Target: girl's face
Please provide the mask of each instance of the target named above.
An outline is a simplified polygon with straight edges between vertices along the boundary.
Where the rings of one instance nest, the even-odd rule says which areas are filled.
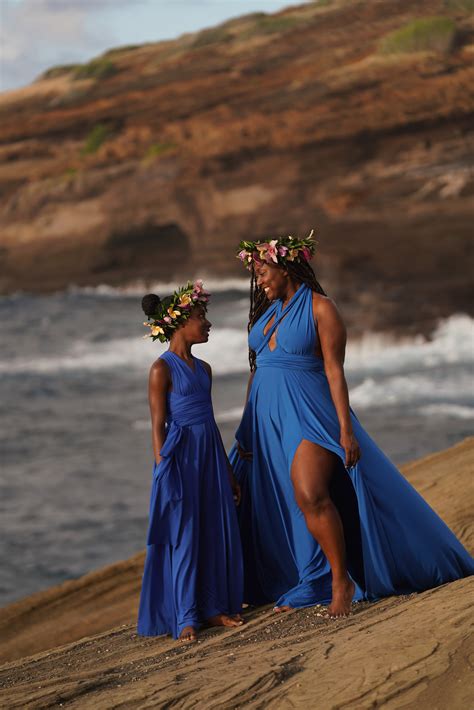
[[[205,309],[200,304],[193,307],[190,317],[187,320],[181,327],[186,336],[186,339],[194,344],[207,342],[209,338],[209,332],[212,325],[207,318]]]
[[[276,299],[285,297],[288,286],[289,277],[286,271],[280,267],[265,263],[255,268],[255,271],[257,279],[257,285],[264,290],[267,298],[271,301]]]

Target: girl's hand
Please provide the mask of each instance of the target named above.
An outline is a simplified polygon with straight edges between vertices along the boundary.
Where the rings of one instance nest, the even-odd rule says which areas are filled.
[[[351,432],[347,433],[342,431],[340,441],[341,446],[344,448],[345,454],[345,464],[346,468],[351,468],[356,465],[359,460],[361,456],[359,445],[353,433]]]
[[[241,490],[240,486],[236,480],[234,477],[231,484],[233,495],[234,501],[237,507],[240,504],[241,500]]]
[[[253,456],[252,452],[248,452],[243,449],[242,448],[238,442],[236,442],[237,448],[238,453],[240,458],[247,461],[251,461]]]

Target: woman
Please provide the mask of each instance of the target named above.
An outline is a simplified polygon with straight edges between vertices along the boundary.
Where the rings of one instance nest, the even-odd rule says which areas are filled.
[[[267,242],[241,242],[239,256],[252,273],[249,336],[251,370],[247,402],[230,459],[242,488],[240,518],[245,570],[245,601],[256,603],[276,601],[276,611],[328,602],[330,615],[334,617],[350,614],[352,601],[423,590],[474,573],[473,561],[456,537],[371,440],[350,408],[343,365],[346,340],[345,326],[334,303],[324,293],[308,263],[315,250],[311,235],[306,239],[284,238]]]
[[[213,414],[211,398],[211,367],[191,354],[193,344],[207,342],[211,325],[206,316],[209,295],[199,282],[189,283],[164,300],[151,293],[143,298],[142,307],[149,320],[145,323],[153,340],[170,341],[170,347],[151,367],[149,382],[149,399],[151,412],[154,465],[147,550],[139,610],[138,633],[147,637],[168,633],[187,642],[196,641],[198,629],[203,622],[213,625],[238,626],[243,623],[240,613],[242,605],[242,557],[234,499],[238,502],[240,491],[232,473]]]

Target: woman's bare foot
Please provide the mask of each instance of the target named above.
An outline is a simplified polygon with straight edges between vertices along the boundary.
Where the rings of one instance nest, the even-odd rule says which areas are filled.
[[[181,632],[178,640],[189,643],[197,641],[197,633],[196,629],[192,626],[186,626]]]
[[[235,627],[240,626],[245,622],[240,615],[235,615],[231,616],[226,614],[218,614],[207,619],[207,623],[212,626],[216,626]]]
[[[293,608],[287,605],[277,607],[276,605],[273,609],[274,611],[278,613],[282,613],[290,611]]]
[[[332,601],[328,608],[328,613],[331,618],[335,618],[347,616],[351,613],[351,605],[355,589],[354,583],[349,578],[339,583],[332,582]]]

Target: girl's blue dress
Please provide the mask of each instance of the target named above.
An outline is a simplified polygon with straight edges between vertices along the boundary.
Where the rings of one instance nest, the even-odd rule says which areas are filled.
[[[254,453],[252,462],[242,461],[234,446],[229,457],[243,490],[239,516],[244,556],[245,578],[244,601],[255,604],[273,601],[279,606],[302,607],[331,601],[331,571],[325,555],[308,530],[302,513],[296,504],[290,474],[294,455],[303,438],[336,453],[342,459],[332,482],[331,495],[340,512],[344,527],[349,572],[356,584],[355,600],[420,591],[472,574],[474,570],[474,561],[452,532],[379,449],[351,411],[353,428],[361,450],[361,459],[355,467],[346,472],[344,452],[339,442],[339,423],[321,358],[314,356],[317,333],[314,322],[311,289],[302,284],[284,310],[280,300],[274,302],[255,324],[249,335],[249,345],[257,354],[257,366],[246,407],[236,437],[243,449]],[[275,330],[277,343],[273,352],[267,344]],[[264,328],[275,314],[275,321],[265,336]]]
[[[198,627],[208,618],[221,613],[232,614],[241,612],[243,593],[243,564],[237,517],[223,445],[213,415],[210,378],[201,361],[194,357],[194,370],[174,353],[167,351],[162,356],[170,370],[172,385],[167,401],[167,432],[160,463],[154,466],[146,556],[138,618],[138,634],[152,636],[170,633],[177,639],[186,626]]]

